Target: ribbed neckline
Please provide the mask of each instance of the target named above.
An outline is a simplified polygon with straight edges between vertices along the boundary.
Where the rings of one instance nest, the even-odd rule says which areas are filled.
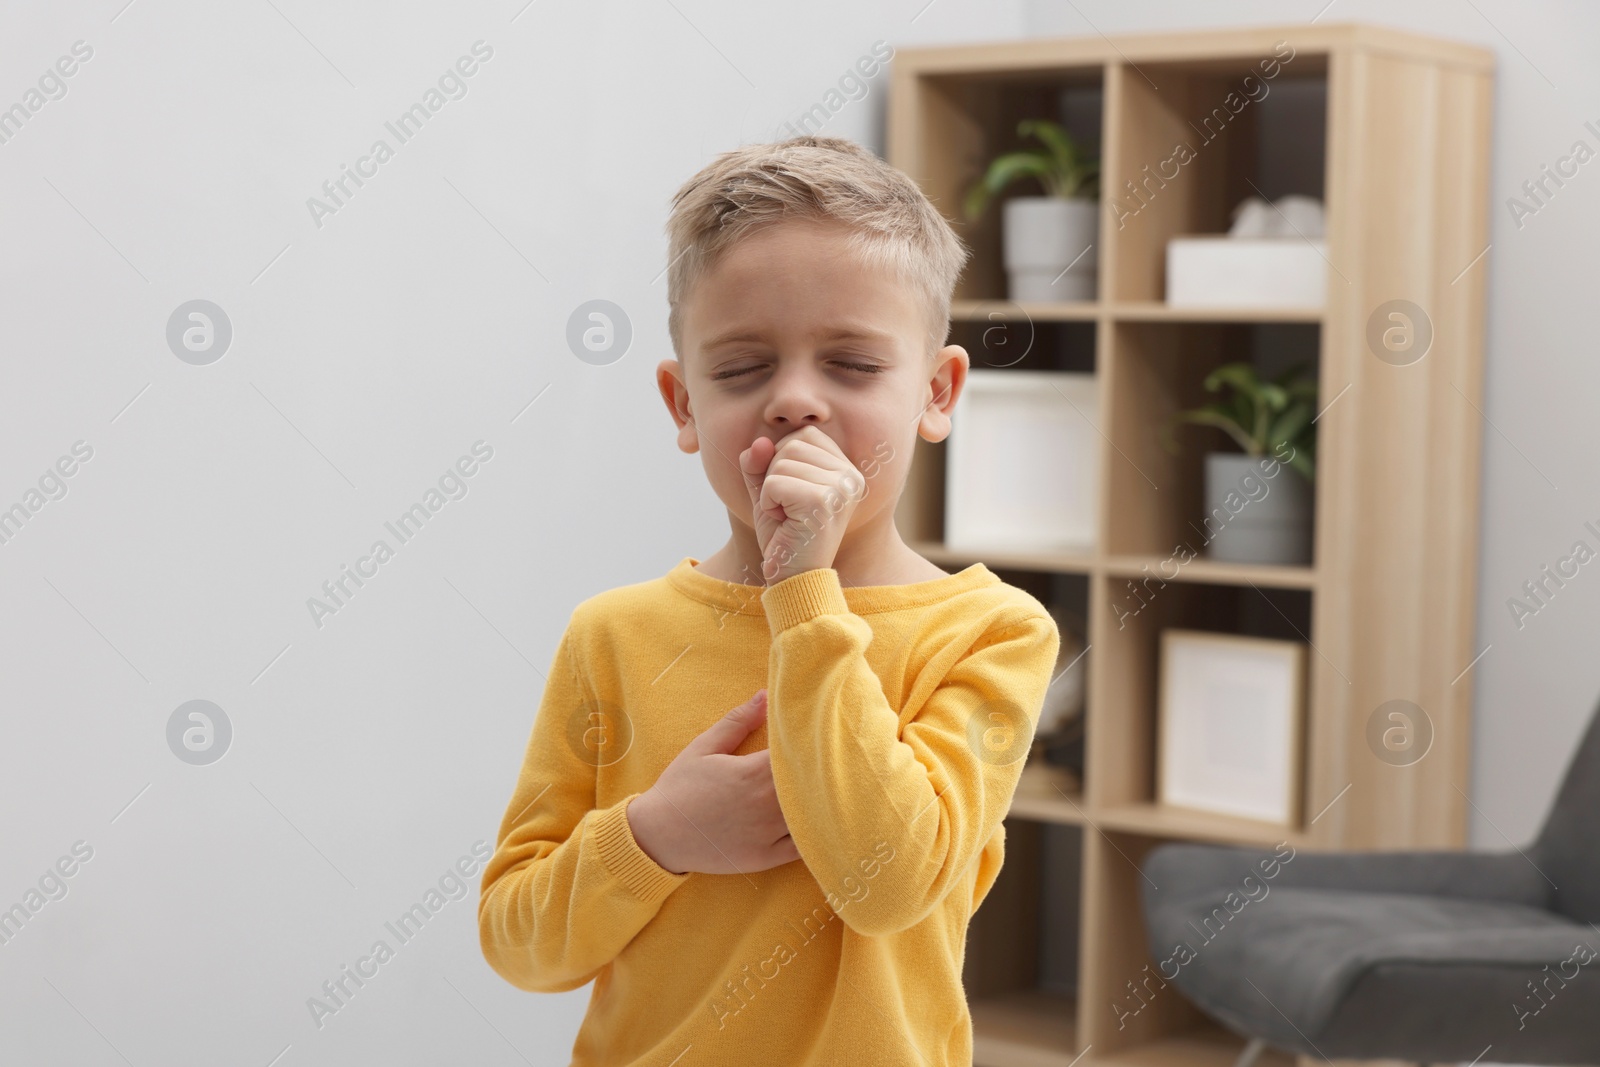
[[[900,585],[842,586],[844,597],[852,613],[861,614],[912,608],[942,601],[963,592],[998,584],[1002,581],[981,562],[977,562],[947,577]],[[685,595],[706,604],[740,614],[766,616],[761,594],[769,587],[736,583],[713,577],[695,569],[700,560],[691,556],[682,559],[666,576],[669,583]]]

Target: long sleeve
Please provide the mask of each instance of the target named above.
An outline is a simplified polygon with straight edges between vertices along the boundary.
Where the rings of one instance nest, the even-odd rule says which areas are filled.
[[[879,935],[904,931],[928,915],[964,877],[1008,812],[1039,717],[1059,646],[1059,631],[1050,615],[1017,603],[974,621],[963,637],[933,651],[901,709],[891,706],[865,655],[874,635],[867,622],[849,609],[835,569],[805,570],[767,588],[762,596],[772,635],[769,669],[768,739],[775,788],[789,831],[804,862],[825,892],[844,901],[835,911],[858,934]]]
[[[595,719],[574,664],[574,630],[571,620],[557,650],[534,723],[517,784],[499,829],[496,849],[483,873],[479,909],[480,944],[487,963],[508,982],[529,992],[557,992],[584,986],[618,955],[658,911],[669,894],[690,877],[662,869],[634,841],[625,811],[635,792],[604,809],[595,809],[596,767],[582,753],[585,730],[607,728]]]

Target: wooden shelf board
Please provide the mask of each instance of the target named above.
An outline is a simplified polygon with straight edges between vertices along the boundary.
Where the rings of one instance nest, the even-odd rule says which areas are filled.
[[[1079,1049],[1076,1002],[1071,997],[1030,988],[978,999],[969,1004],[973,1025],[973,1067],[1124,1067],[1232,1067],[1246,1041],[1211,1023],[1130,1048],[1104,1054]],[[1296,1056],[1267,1048],[1256,1062],[1262,1067],[1296,1067]]]
[[[1109,829],[1157,837],[1249,846],[1268,847],[1287,840],[1292,844],[1305,844],[1307,835],[1300,829],[1262,821],[1150,803],[1133,803],[1084,808],[1086,815],[1095,825]]]
[[[1073,775],[1040,759],[1030,759],[1023,769],[1007,817],[1067,825],[1086,826],[1165,839],[1188,840],[1247,846],[1269,847],[1284,841],[1297,845],[1306,844],[1308,836],[1303,830],[1261,821],[1150,803],[1091,805],[1087,803]]]
[[[1071,774],[1039,759],[1033,759],[1025,764],[1007,816],[1046,822],[1071,825],[1082,825],[1086,823],[1084,800],[1077,782]]]
[[[1083,550],[1009,549],[1004,548],[963,550],[951,548],[940,542],[926,541],[907,541],[909,548],[936,564],[966,564],[980,559],[987,565],[1051,572],[1088,574],[1095,560],[1092,553]]]
[[[969,1005],[973,1026],[973,1067],[1069,1067],[1077,1056],[1076,1002],[1073,997],[1037,989],[1026,989],[974,1000]]]
[[[1222,562],[1199,558],[1183,563],[1170,557],[1154,555],[1118,555],[1106,557],[1105,564],[1107,573],[1120,577],[1143,577],[1147,566],[1151,576],[1169,581],[1191,581],[1215,584],[1251,584],[1285,588],[1313,589],[1318,582],[1315,567]],[[1176,576],[1170,576],[1175,566],[1177,570]]]
[[[1119,321],[1152,322],[1280,323],[1289,322],[1321,323],[1325,312],[1322,307],[1282,307],[1260,306],[1228,307],[1174,307],[1160,301],[1127,301],[1111,304],[1109,310],[1112,318]]]
[[[1080,1067],[1220,1067],[1231,1067],[1246,1044],[1245,1040],[1217,1026],[1206,1024],[1198,1028],[1113,1053],[1103,1055],[1091,1052]],[[1268,1047],[1255,1062],[1261,1067],[1295,1067],[1297,1057]]]
[[[996,79],[1017,75],[1040,77],[1062,74],[1093,75],[1101,64],[1204,63],[1227,62],[1250,65],[1286,36],[1284,26],[1241,27],[1147,31],[1101,36],[1040,37],[978,45],[950,45],[897,49],[894,63],[918,75]],[[1328,54],[1345,49],[1396,53],[1413,60],[1426,59],[1472,72],[1493,73],[1495,63],[1494,51],[1475,44],[1431,37],[1372,24],[1323,22],[1317,25],[1295,24],[1291,29],[1296,51],[1295,69],[1326,77]]]

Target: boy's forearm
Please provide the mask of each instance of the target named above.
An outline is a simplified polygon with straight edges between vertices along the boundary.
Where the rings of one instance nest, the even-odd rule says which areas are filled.
[[[479,910],[480,939],[485,959],[496,972],[521,989],[542,992],[564,992],[594,979],[656,915],[667,896],[687,879],[660,869],[636,846],[625,807],[620,801],[605,808],[588,810],[572,827],[518,843],[516,835],[502,838],[485,871]],[[563,840],[551,850],[548,845],[559,833]],[[570,803],[581,803],[584,798],[573,792]]]
[[[766,590],[762,598],[773,633],[769,671],[774,710],[768,722],[773,781],[793,839],[814,876],[830,893],[858,883],[869,868],[876,872],[874,889],[838,912],[847,925],[868,936],[900,932],[924,917],[963,879],[1007,813],[1023,760],[986,750],[980,735],[997,725],[1024,739],[1036,723],[1060,644],[1054,621],[1046,613],[992,613],[964,656],[945,667],[941,682],[921,699],[902,728],[905,707],[892,705],[865,655],[874,635],[869,623],[851,610],[833,569],[805,572]]]

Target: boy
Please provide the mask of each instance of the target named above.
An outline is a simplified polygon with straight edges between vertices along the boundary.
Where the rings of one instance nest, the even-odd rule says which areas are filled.
[[[949,575],[902,543],[892,520],[917,437],[943,441],[969,365],[966,351],[945,341],[951,293],[968,252],[911,179],[848,140],[808,135],[724,153],[678,190],[669,222],[669,331],[678,359],[662,361],[656,375],[684,452],[700,452],[708,479],[730,513],[731,540],[704,561],[687,556],[663,577],[598,594],[575,608],[555,655],[517,783],[481,884],[480,944],[491,967],[519,989],[554,993],[596,981],[571,1057],[575,1067],[639,1065],[970,1065],[971,1023],[961,984],[966,928],[1004,861],[1004,819],[1034,732],[1060,641],[1044,605],[977,563]]]

